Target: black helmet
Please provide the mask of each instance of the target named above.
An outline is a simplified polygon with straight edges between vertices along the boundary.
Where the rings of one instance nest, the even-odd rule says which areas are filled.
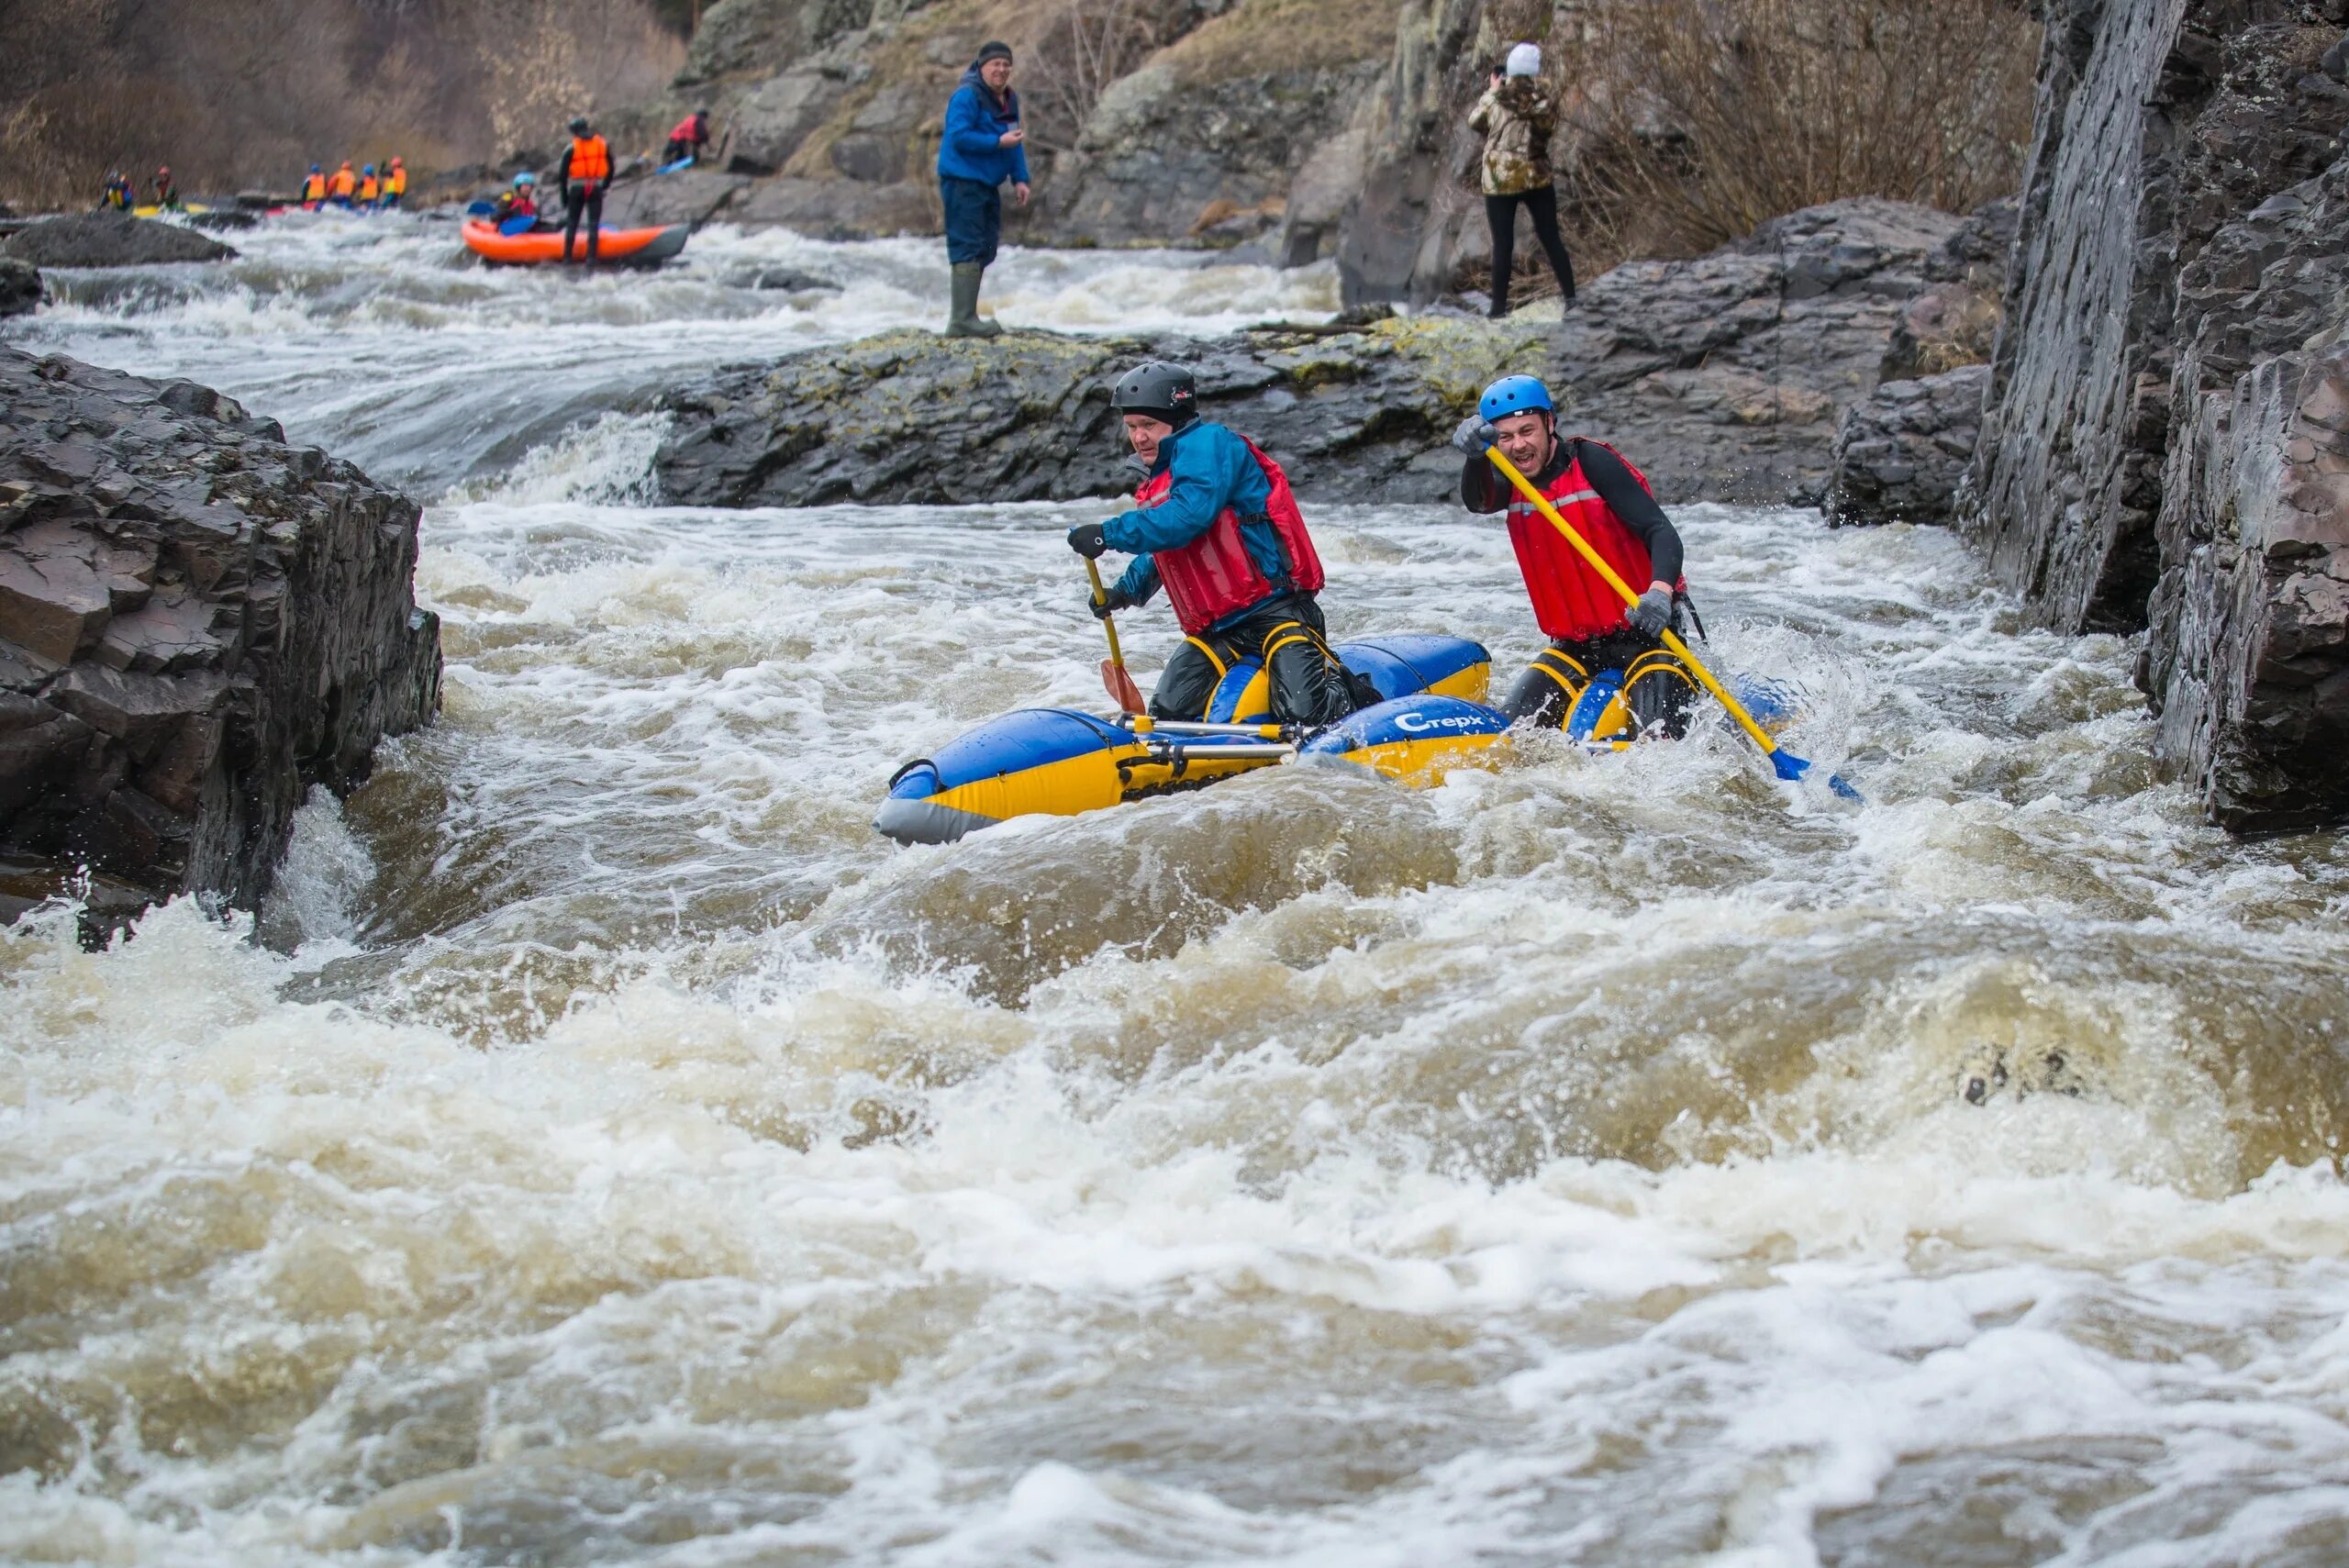
[[[584,115],[573,118],[568,127],[573,136],[584,136],[590,130],[590,121]]]
[[[1197,417],[1197,380],[1186,367],[1165,361],[1150,361],[1128,373],[1117,384],[1112,397],[1113,409],[1121,414],[1141,414],[1157,417],[1179,430]]]

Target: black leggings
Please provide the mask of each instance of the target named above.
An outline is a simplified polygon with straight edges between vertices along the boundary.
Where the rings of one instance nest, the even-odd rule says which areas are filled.
[[[1167,662],[1150,705],[1153,717],[1174,720],[1200,720],[1224,672],[1245,658],[1269,658],[1271,710],[1276,720],[1316,728],[1332,723],[1354,710],[1356,696],[1345,670],[1326,645],[1323,617],[1312,595],[1296,594],[1275,598],[1230,626],[1187,639]]]
[[[567,185],[564,192],[565,217],[562,259],[567,262],[573,260],[574,241],[584,210],[587,217],[588,228],[585,258],[591,263],[598,259],[600,225],[606,189],[601,183],[591,186]]]
[[[1491,316],[1506,316],[1513,257],[1516,208],[1522,203],[1529,212],[1536,236],[1559,283],[1564,301],[1571,305],[1577,294],[1571,263],[1564,245],[1558,224],[1554,187],[1542,185],[1525,192],[1506,195],[1486,195],[1485,205],[1492,239]]]

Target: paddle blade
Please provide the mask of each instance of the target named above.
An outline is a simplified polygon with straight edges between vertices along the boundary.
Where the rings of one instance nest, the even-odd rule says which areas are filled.
[[[1814,764],[1778,747],[1769,753],[1776,774],[1780,780],[1792,783],[1801,781]],[[1831,773],[1827,781],[1832,792],[1839,797],[1856,802],[1865,798],[1858,790],[1838,774]]]
[[[1108,693],[1119,705],[1121,711],[1128,714],[1140,714],[1145,711],[1143,700],[1130,673],[1122,663],[1113,660],[1103,660],[1100,673]]]

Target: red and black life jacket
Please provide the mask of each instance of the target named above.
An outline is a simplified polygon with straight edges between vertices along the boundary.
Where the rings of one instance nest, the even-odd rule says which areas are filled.
[[[698,146],[706,143],[708,139],[702,117],[698,114],[688,117],[675,127],[670,134],[669,140],[673,143],[689,144]]]
[[[1624,630],[1625,602],[1531,503],[1513,492],[1508,508],[1508,528],[1542,631],[1554,640],[1583,641]],[[1653,582],[1651,556],[1643,541],[1625,525],[1588,483],[1578,457],[1542,490],[1545,497],[1636,595]],[[1624,465],[1643,488],[1653,491],[1642,472],[1625,458]],[[1591,441],[1620,457],[1608,443]]]
[[[1270,485],[1264,510],[1287,563],[1286,582],[1277,584],[1268,580],[1249,551],[1240,530],[1243,519],[1234,507],[1225,506],[1207,530],[1188,544],[1154,553],[1155,567],[1185,633],[1194,636],[1223,617],[1252,606],[1280,589],[1318,593],[1325,580],[1322,567],[1283,470],[1271,457],[1242,438]],[[1144,508],[1161,504],[1172,487],[1172,472],[1167,468],[1147,479],[1135,492],[1135,500]]]

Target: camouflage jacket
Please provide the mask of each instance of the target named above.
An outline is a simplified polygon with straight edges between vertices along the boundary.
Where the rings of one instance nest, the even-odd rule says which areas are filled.
[[[1482,187],[1487,195],[1513,195],[1552,184],[1551,140],[1557,120],[1557,100],[1552,85],[1538,77],[1515,77],[1487,90],[1470,115],[1470,128],[1486,134]]]

